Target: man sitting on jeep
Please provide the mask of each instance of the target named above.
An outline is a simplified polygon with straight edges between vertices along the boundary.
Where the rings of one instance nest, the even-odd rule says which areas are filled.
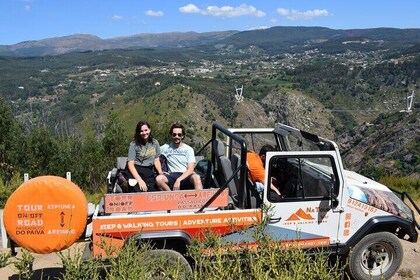
[[[254,151],[247,151],[247,164],[249,173],[249,177],[256,187],[256,189],[259,193],[263,192],[265,179],[265,167],[264,167],[266,156],[267,151],[272,151],[276,150],[272,146],[267,144],[261,147],[259,154]],[[271,191],[276,193],[277,195],[281,197],[281,194],[277,187],[274,184],[273,180],[271,180],[270,187]]]
[[[176,123],[171,126],[169,133],[172,138],[172,143],[161,146],[160,149],[161,154],[166,157],[169,171],[157,176],[156,178],[156,182],[158,189],[168,191],[173,190],[190,189],[201,190],[203,188],[200,176],[194,172],[195,162],[195,157],[193,148],[183,142],[185,135],[185,129],[183,125]]]

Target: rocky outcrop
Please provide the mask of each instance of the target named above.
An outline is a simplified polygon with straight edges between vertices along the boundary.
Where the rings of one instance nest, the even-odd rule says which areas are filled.
[[[339,145],[343,153],[343,161],[348,168],[357,171],[361,171],[373,168],[380,171],[385,174],[401,176],[420,177],[420,112],[413,112],[409,113],[403,112],[399,112],[388,115],[382,115],[372,124],[365,124],[356,128],[348,134],[341,135],[338,140]]]
[[[322,104],[297,91],[281,91],[268,94],[261,102],[265,106],[270,118],[273,123],[282,123],[319,135],[319,136],[331,139],[335,139],[335,132],[331,125],[330,121],[333,117],[330,111],[326,110]]]

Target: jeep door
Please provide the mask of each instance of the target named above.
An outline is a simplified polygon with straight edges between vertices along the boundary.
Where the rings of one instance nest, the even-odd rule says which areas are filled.
[[[263,200],[269,207],[268,214],[270,218],[268,228],[272,237],[280,240],[286,245],[292,242],[296,242],[305,247],[325,247],[337,243],[341,214],[340,190],[342,190],[343,180],[335,151],[296,151],[292,152],[268,152],[266,158],[266,185],[274,186],[281,192],[280,196],[274,191],[267,187],[263,194]]]

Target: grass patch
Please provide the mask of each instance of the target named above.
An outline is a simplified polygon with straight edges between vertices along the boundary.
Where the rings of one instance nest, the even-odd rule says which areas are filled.
[[[380,178],[379,182],[391,188],[401,192],[406,192],[416,201],[420,201],[420,178],[403,177],[385,176]]]

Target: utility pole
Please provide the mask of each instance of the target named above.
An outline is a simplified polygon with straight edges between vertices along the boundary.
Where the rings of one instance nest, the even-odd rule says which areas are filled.
[[[409,95],[407,91],[406,96],[406,105],[405,109],[400,111],[401,112],[405,112],[409,113],[413,111],[414,105],[414,100],[415,92],[413,89],[411,95]]]
[[[238,102],[242,102],[244,98],[242,94],[243,92],[243,85],[239,88],[238,89],[235,85],[235,88],[236,92],[235,97],[237,101]]]
[[[407,92],[406,94],[406,111],[408,112],[412,112],[413,108],[414,102],[415,91],[413,90],[411,95],[409,97]]]

